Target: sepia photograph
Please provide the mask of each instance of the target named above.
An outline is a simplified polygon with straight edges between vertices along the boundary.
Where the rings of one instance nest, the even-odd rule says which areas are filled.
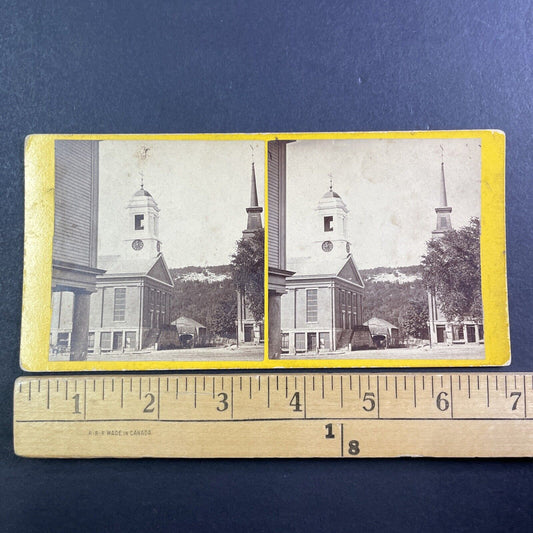
[[[269,358],[274,359],[433,359],[438,360],[481,359],[485,357],[480,257],[481,180],[481,140],[476,138],[275,140],[268,143],[269,233]]]
[[[55,140],[55,209],[52,266],[51,317],[49,361],[185,361],[264,360],[264,143],[252,140],[240,141],[179,140],[175,141],[93,140]]]

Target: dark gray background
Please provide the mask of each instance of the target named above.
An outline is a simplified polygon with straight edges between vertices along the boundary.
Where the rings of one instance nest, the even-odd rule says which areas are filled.
[[[533,370],[530,346],[533,247],[530,185],[533,159],[532,134],[533,7],[529,1],[361,1],[357,2],[129,1],[117,2],[0,2],[0,157],[3,213],[2,248],[0,416],[0,529],[12,531],[113,531],[153,530],[344,531],[394,530],[515,531],[530,528],[533,474],[531,461],[441,460],[222,460],[95,460],[89,461],[29,460],[12,455],[12,383],[17,376],[23,257],[23,140],[29,133],[230,132],[382,130],[499,128],[507,132],[507,196],[508,277],[513,362],[510,371]]]

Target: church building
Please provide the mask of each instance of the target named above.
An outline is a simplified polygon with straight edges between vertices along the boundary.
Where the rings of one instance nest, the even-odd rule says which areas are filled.
[[[247,302],[246,293],[243,291],[237,291],[237,332],[239,344],[246,343],[258,344],[264,341],[264,325],[263,321],[256,321],[253,316]],[[255,233],[263,228],[262,223],[261,215],[263,208],[258,205],[258,198],[254,163],[252,162],[250,206],[246,208],[247,216],[247,226],[243,233],[243,239],[249,239],[253,237]]]
[[[429,326],[430,338],[432,344],[454,344],[477,343],[483,342],[483,322],[470,319],[459,321],[451,321],[447,319],[440,306],[439,301],[434,289],[429,288],[428,293],[429,319],[428,326]],[[444,161],[441,165],[440,196],[440,206],[434,209],[437,215],[436,229],[432,231],[432,239],[438,239],[452,229],[451,217],[452,207],[448,206],[446,188],[444,166]]]
[[[170,304],[173,282],[162,252],[159,237],[159,208],[153,197],[142,185],[126,205],[127,221],[123,241],[117,247],[117,255],[98,256],[98,268],[100,272],[96,277],[96,290],[90,294],[90,308],[87,347],[88,353],[119,352],[129,352],[156,347],[162,330],[170,324]],[[73,311],[74,301],[71,292],[53,292],[52,305],[53,309],[51,335],[51,345],[70,345],[73,325]]]
[[[282,351],[293,355],[306,352],[333,351],[355,347],[369,347],[372,343],[368,328],[364,326],[362,318],[364,283],[358,271],[352,254],[351,245],[347,237],[348,208],[340,196],[332,188],[332,184],[320,200],[314,214],[312,241],[308,244],[309,256],[287,260],[287,268],[296,273],[286,279],[286,293],[281,296]]]

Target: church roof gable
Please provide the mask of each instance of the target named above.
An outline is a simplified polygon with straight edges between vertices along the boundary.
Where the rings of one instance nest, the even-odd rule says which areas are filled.
[[[325,257],[318,259],[310,257],[304,257],[289,259],[287,267],[288,269],[295,272],[294,278],[301,276],[311,277],[316,276],[325,277],[323,276],[339,277],[363,287],[364,284],[351,255],[345,258]],[[288,279],[289,283],[292,277]]]
[[[162,255],[160,255],[157,260],[149,271],[147,275],[153,278],[163,282],[170,285],[173,285],[173,281],[165,261]]]
[[[363,281],[351,256],[350,256],[338,274],[338,277],[342,278],[355,283],[360,286],[364,287]]]
[[[172,286],[173,282],[170,273],[162,255],[148,259],[138,258],[124,258],[118,255],[110,255],[108,256],[100,256],[98,259],[98,267],[106,271],[102,277],[111,276],[149,276],[157,280]]]

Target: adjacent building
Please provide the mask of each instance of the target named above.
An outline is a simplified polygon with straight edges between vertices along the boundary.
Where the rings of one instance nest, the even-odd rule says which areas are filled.
[[[55,190],[54,229],[52,267],[52,317],[50,343],[51,349],[68,353],[70,360],[87,360],[91,296],[97,289],[97,276],[105,271],[97,267],[98,207],[98,192],[99,180],[98,141],[77,141],[57,140],[55,144]],[[60,332],[61,323],[58,319],[58,308],[63,298],[68,302],[68,327]]]
[[[254,344],[258,344],[264,341],[264,324],[263,320],[256,320],[253,315],[250,309],[245,291],[237,291],[237,333],[239,343]],[[243,233],[243,239],[250,239],[259,231],[263,229],[261,215],[263,208],[259,206],[256,182],[255,167],[252,162],[251,183],[251,190],[250,205],[246,208],[247,216],[247,226]]]
[[[295,274],[286,279],[286,293],[281,296],[281,333],[282,351],[292,354],[370,347],[372,342],[368,329],[362,323],[364,283],[359,273],[352,254],[351,244],[347,238],[349,209],[340,196],[335,192],[330,183],[330,188],[319,201],[312,220],[313,236],[308,247],[309,253],[306,257],[292,258],[287,261],[289,270]]]
[[[428,296],[429,318],[428,325],[430,336],[431,344],[452,344],[479,343],[484,341],[483,321],[470,318],[459,320],[448,320],[443,312],[434,288],[429,287]],[[435,230],[432,231],[432,238],[436,240],[440,238],[452,229],[451,215],[452,207],[448,206],[444,167],[444,161],[441,165],[440,194],[440,206],[435,208],[437,219]]]
[[[363,324],[368,327],[375,347],[380,348],[398,347],[400,345],[399,328],[393,324],[383,319],[375,317],[374,316]]]
[[[286,292],[286,279],[295,273],[287,270],[286,251],[286,171],[287,145],[295,141],[287,140],[275,140],[268,142],[267,150],[268,154],[268,283],[268,353],[270,358],[278,358],[282,351],[281,318],[281,298]]]

